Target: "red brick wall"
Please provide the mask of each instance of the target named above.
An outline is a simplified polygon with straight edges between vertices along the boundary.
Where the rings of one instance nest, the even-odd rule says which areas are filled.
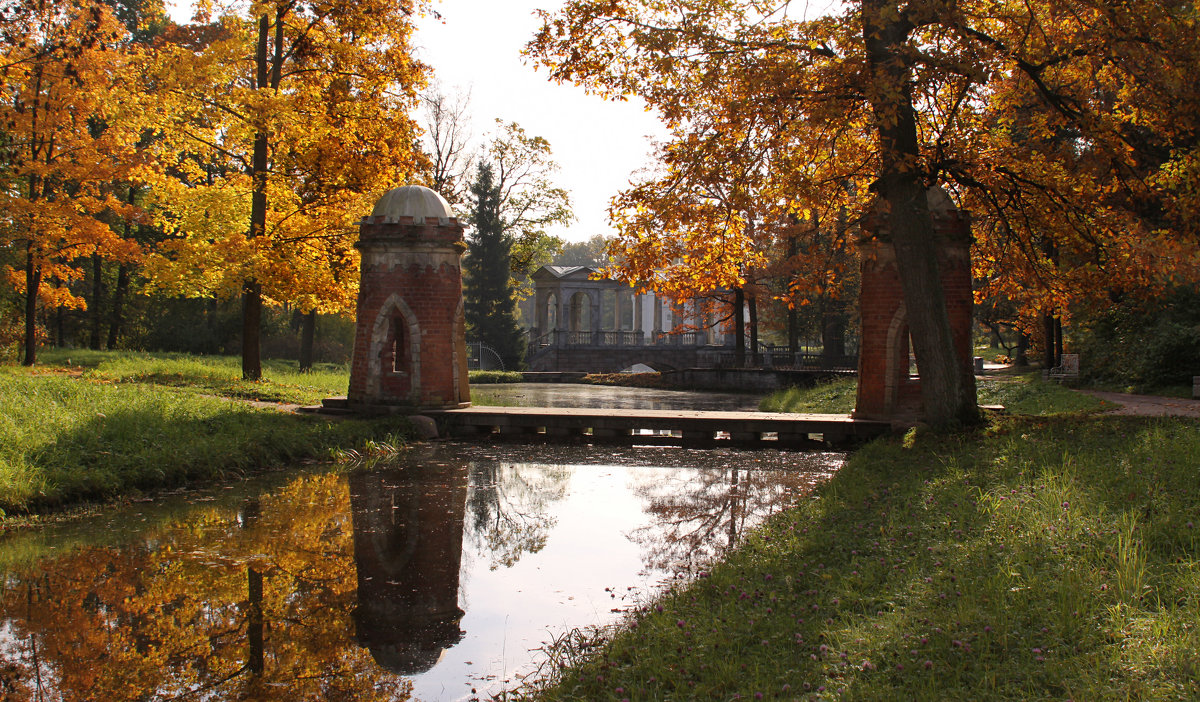
[[[869,216],[863,223],[864,232],[859,244],[862,253],[860,306],[861,322],[858,393],[855,414],[865,418],[888,419],[919,419],[922,412],[919,380],[908,376],[908,326],[904,315],[899,314],[904,304],[903,292],[892,246],[887,240],[879,219]],[[971,336],[973,295],[969,253],[970,241],[969,217],[964,213],[954,211],[934,216],[935,231],[938,238],[940,271],[952,333],[962,372],[969,376],[973,373]],[[892,341],[891,352],[893,357],[889,363],[889,336]]]
[[[358,247],[362,252],[360,291],[357,306],[357,325],[348,396],[351,404],[378,404],[430,409],[457,406],[467,397],[467,374],[458,359],[465,347],[461,326],[455,323],[456,314],[461,314],[462,287],[459,260],[462,250],[462,226],[452,219],[448,225],[412,224],[409,217],[398,223],[362,222]],[[403,319],[400,373],[392,373],[391,319]],[[399,308],[388,302],[394,298],[404,302]],[[377,325],[381,312],[388,323]],[[412,326],[419,328],[419,336],[414,338]]]

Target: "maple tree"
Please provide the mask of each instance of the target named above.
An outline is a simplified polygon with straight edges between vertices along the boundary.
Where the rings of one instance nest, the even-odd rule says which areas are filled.
[[[674,134],[660,159],[678,182],[646,198],[636,188],[623,194],[633,213],[617,212],[616,222],[626,232],[650,221],[688,223],[698,235],[707,226],[714,241],[699,241],[707,252],[729,239],[731,262],[718,265],[712,253],[696,256],[683,270],[720,284],[741,279],[737,257],[756,267],[760,253],[746,235],[751,221],[780,222],[825,207],[819,221],[830,222],[833,211],[856,223],[870,207],[879,207],[887,234],[896,248],[928,420],[939,425],[977,421],[973,381],[955,357],[940,287],[926,191],[942,184],[982,222],[975,269],[991,289],[1018,291],[1035,308],[1064,310],[1070,302],[1116,290],[1157,290],[1167,281],[1196,277],[1195,225],[1183,215],[1195,208],[1196,81],[1185,78],[1200,65],[1195,13],[1190,4],[1166,0],[1031,2],[996,0],[861,0],[809,19],[788,3],[707,0],[627,1],[573,0],[551,16],[527,49],[556,79],[572,81],[610,97],[638,95],[661,115]],[[725,209],[723,218],[720,199],[686,192],[710,181],[709,173],[735,173],[754,205]],[[745,185],[737,155],[769,155],[771,164],[756,181]],[[650,265],[664,256],[627,256],[630,278],[648,278]],[[688,239],[682,230],[647,247]],[[724,142],[725,149],[698,148]]]
[[[5,280],[23,296],[24,338],[22,363],[29,365],[36,363],[38,342],[37,316],[39,308],[84,307],[86,302],[66,284],[83,276],[79,261],[86,256],[129,262],[139,258],[139,246],[106,220],[135,220],[140,211],[114,195],[111,183],[135,179],[147,164],[138,144],[142,99],[131,76],[137,53],[125,45],[130,35],[105,4],[50,2],[9,4],[0,27],[0,63],[4,68],[4,90],[0,98],[0,124],[2,128],[0,187],[0,243],[16,250],[18,260],[3,268]]]
[[[161,149],[177,157],[176,170],[156,183],[161,224],[173,235],[148,265],[159,289],[195,296],[242,296],[243,305],[243,377],[254,380],[261,376],[258,340],[262,305],[287,302],[302,311],[343,312],[352,309],[357,291],[356,223],[380,193],[399,184],[423,167],[414,124],[408,114],[424,81],[427,69],[411,57],[412,18],[423,7],[408,3],[334,1],[309,4],[286,0],[272,0],[229,9],[215,18],[200,13],[201,22],[170,33],[157,54],[157,118],[162,134]]]

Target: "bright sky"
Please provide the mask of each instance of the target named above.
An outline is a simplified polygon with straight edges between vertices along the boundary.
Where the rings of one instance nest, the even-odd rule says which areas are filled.
[[[474,139],[482,141],[496,118],[517,122],[531,135],[547,138],[560,169],[556,182],[570,191],[577,222],[566,228],[549,232],[567,240],[582,240],[599,233],[611,233],[606,214],[609,199],[626,186],[634,172],[648,164],[652,138],[663,139],[666,132],[656,118],[636,104],[604,101],[572,85],[559,85],[548,82],[545,71],[537,71],[520,55],[523,47],[541,25],[533,10],[558,8],[560,0],[443,0],[435,6],[443,20],[427,18],[419,22],[415,40],[419,58],[432,66],[444,93],[451,96],[456,90],[469,90]]]

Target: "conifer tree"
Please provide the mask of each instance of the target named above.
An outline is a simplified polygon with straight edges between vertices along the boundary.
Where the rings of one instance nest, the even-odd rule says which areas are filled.
[[[507,370],[519,368],[523,358],[522,334],[516,320],[516,302],[510,282],[510,262],[513,239],[505,229],[501,217],[501,187],[496,183],[491,165],[479,164],[476,170],[475,179],[470,188],[471,216],[474,231],[468,238],[468,249],[464,264],[464,309],[468,336],[493,348],[499,354]]]

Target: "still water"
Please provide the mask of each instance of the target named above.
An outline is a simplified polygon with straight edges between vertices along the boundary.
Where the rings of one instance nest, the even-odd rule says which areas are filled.
[[[317,466],[111,511],[99,518],[20,532],[0,539],[0,688],[27,699],[267,699],[448,700],[481,697],[515,686],[544,660],[541,646],[573,628],[609,625],[672,579],[688,577],[737,542],[744,530],[800,499],[841,464],[841,454],[535,446],[491,447],[449,444],[412,450],[399,459],[348,473]]]
[[[498,404],[543,407],[569,407],[592,408],[714,411],[755,411],[762,395],[724,392],[702,392],[610,386],[597,386],[574,384],[531,383],[472,385],[472,400],[477,404]]]

